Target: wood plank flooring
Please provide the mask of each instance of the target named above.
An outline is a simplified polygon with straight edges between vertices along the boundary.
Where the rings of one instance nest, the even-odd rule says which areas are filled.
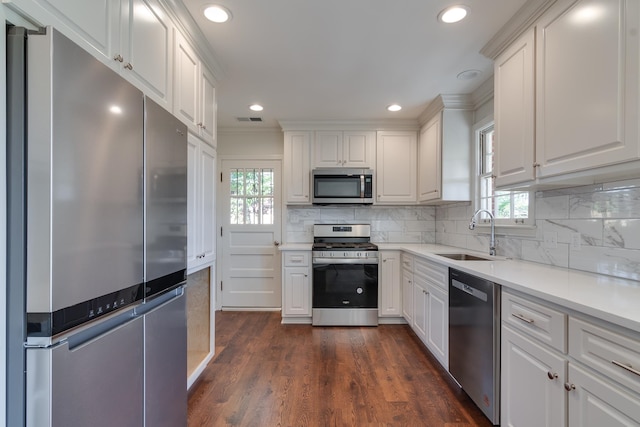
[[[190,391],[188,421],[189,427],[210,426],[439,426],[455,427],[492,425],[432,357],[406,325],[383,325],[376,327],[314,327],[307,325],[281,325],[280,312],[216,312],[216,355]]]

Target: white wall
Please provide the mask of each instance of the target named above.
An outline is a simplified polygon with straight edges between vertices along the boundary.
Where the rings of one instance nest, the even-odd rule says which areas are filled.
[[[0,102],[0,109],[0,203],[5,209],[0,210],[0,313],[6,313],[6,252],[7,248],[6,233],[6,102]],[[0,383],[2,386],[0,389],[0,426],[4,425],[6,418],[6,355],[4,349],[7,349],[6,332],[6,320],[4,315],[0,317],[0,342],[4,343],[0,352]],[[2,31],[0,37],[0,99],[6,100],[6,31]],[[4,5],[0,10],[0,19],[4,23],[6,19]]]
[[[283,132],[278,129],[254,130],[225,130],[223,129],[218,131],[217,140],[217,149],[218,157],[229,155],[283,155],[284,151],[284,137]]]

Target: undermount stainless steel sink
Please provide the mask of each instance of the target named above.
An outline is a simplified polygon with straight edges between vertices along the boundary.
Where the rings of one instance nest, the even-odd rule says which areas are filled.
[[[441,253],[436,255],[448,258],[455,260],[464,261],[492,261],[495,259],[486,258],[464,253]]]

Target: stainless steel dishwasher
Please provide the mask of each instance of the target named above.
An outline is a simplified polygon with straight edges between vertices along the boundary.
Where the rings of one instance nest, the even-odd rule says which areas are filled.
[[[490,420],[495,425],[499,424],[500,372],[500,299],[501,287],[494,283],[454,269],[449,269],[449,371],[463,389]]]

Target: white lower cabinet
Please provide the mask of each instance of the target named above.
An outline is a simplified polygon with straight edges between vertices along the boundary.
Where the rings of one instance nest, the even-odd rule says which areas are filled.
[[[417,336],[424,342],[426,342],[426,334],[428,314],[428,297],[426,280],[419,276],[414,275],[413,298],[413,304],[414,310],[412,327]]]
[[[563,387],[562,378],[566,378],[566,360],[564,355],[546,348],[507,326],[503,326],[501,341],[501,425],[519,427],[562,426],[566,424],[566,393]]]
[[[307,318],[310,322],[312,297],[311,290],[311,273],[310,257],[311,253],[308,251],[292,251],[283,253],[282,261],[283,265],[283,292],[282,311],[283,323],[287,323],[288,318]]]
[[[412,325],[414,309],[413,304],[413,294],[414,290],[413,279],[413,272],[403,267],[402,272],[402,276],[401,280],[402,284],[402,314],[404,318],[409,325]]]
[[[640,334],[597,320],[579,319],[573,312],[524,295],[516,296],[503,290],[502,298],[501,379],[501,425],[518,427],[559,426],[591,427],[610,426],[640,426],[640,372],[637,368],[640,364]],[[568,354],[566,350],[564,336],[568,336]],[[518,327],[513,318],[521,321],[523,327]],[[547,339],[553,336],[560,336],[559,340]]]
[[[429,349],[444,367],[448,369],[448,308],[449,304],[448,297],[448,293],[439,288],[432,285],[428,285],[427,292],[427,315],[426,344]]]
[[[378,304],[380,317],[400,317],[402,314],[402,303],[400,277],[400,251],[380,251],[379,276],[379,302]]]

